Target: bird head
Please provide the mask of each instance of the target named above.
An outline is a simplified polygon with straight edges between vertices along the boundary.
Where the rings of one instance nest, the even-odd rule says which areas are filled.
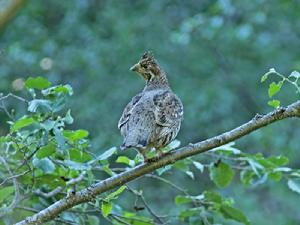
[[[152,53],[148,51],[146,52],[145,52],[139,61],[139,62],[134,65],[130,68],[130,70],[136,72],[142,76],[146,81],[149,81],[157,77],[161,74],[161,71],[159,66],[157,62],[154,58]]]

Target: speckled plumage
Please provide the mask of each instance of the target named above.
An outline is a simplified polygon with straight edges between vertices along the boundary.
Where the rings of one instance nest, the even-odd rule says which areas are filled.
[[[166,75],[157,62],[150,53],[146,52],[142,57],[139,62],[132,67],[131,70],[137,72],[146,80],[146,84],[142,92],[133,97],[131,101],[127,104],[119,121],[118,126],[124,139],[121,149],[131,148],[131,147],[136,149],[145,157],[146,151],[153,147],[157,150],[165,146],[173,140],[178,134],[183,116],[183,106],[180,100],[172,91],[169,86]]]

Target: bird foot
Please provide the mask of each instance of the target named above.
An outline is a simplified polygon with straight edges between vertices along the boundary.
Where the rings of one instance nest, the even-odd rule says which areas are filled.
[[[152,157],[150,158],[144,158],[144,163],[151,163],[155,162],[160,158],[158,157]]]
[[[150,157],[152,158],[146,158],[145,156],[144,161],[146,163],[152,163],[157,161],[167,155],[171,154],[171,152],[159,152],[158,156]]]

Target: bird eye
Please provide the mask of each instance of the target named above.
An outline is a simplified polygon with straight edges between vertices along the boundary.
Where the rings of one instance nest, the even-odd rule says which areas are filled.
[[[148,64],[142,64],[142,66],[144,69],[148,69]]]

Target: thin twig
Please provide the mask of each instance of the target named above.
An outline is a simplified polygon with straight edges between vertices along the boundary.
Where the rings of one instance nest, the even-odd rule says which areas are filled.
[[[127,189],[132,193],[139,197],[142,201],[144,206],[145,206],[148,211],[154,218],[159,224],[165,224],[164,221],[162,221],[161,217],[156,214],[151,208],[146,201],[142,193],[140,193],[137,191],[133,189],[128,185],[126,185]]]
[[[46,198],[50,198],[60,193],[65,187],[60,186],[51,191],[47,193],[43,192],[39,190],[36,190],[34,193],[39,196]],[[71,179],[70,180],[66,182],[66,186],[74,185],[75,184],[80,182],[84,179],[86,172],[87,171],[83,171],[78,177]]]
[[[11,93],[8,94],[4,96],[0,97],[0,101],[6,100],[7,98],[11,97],[26,103],[28,103],[28,100],[25,99],[21,97]]]
[[[147,177],[159,180],[171,186],[175,189],[181,192],[186,195],[189,195],[187,191],[186,190],[182,188],[170,181],[166,179],[153,174],[146,174],[145,177]]]
[[[286,81],[294,86],[296,87],[294,88],[296,88],[299,95],[300,95],[300,88],[298,84],[297,83],[298,79],[297,77],[296,81],[293,81],[281,74],[276,71],[272,71],[274,72],[270,72],[268,73],[273,73],[282,78],[284,82],[285,81]]]
[[[149,222],[149,220],[144,220],[140,218],[136,218],[132,217],[129,218],[125,216],[113,213],[110,214],[113,215],[120,217],[119,218],[127,219],[131,221],[134,221],[146,223],[151,223],[152,222],[152,218]]]
[[[8,177],[3,180],[0,184],[0,186],[4,184],[8,181],[12,179],[20,177],[25,175],[31,171],[32,170],[27,170],[19,174]]]
[[[131,224],[129,223],[128,223],[120,218],[114,214],[110,214],[110,218],[111,217],[117,221],[122,224],[129,225]]]
[[[143,203],[151,215],[161,224],[165,224],[164,220],[163,222],[162,220],[151,208],[146,201],[143,195],[140,195],[140,197]]]
[[[10,93],[4,96],[3,97],[1,92],[0,94],[0,104],[1,102],[0,108],[3,109],[3,110],[7,116],[8,116],[10,120],[14,121],[15,120],[11,113],[8,110],[4,102],[4,100],[8,99],[10,97],[14,98],[23,102],[28,103],[28,100],[25,99],[21,97],[14,94]]]
[[[8,207],[4,208],[3,207],[0,211],[0,218],[7,214],[8,213],[12,212],[13,210],[17,205],[19,201],[20,196],[19,187],[18,183],[16,178],[15,177],[11,179],[13,179],[13,183],[15,191],[15,194],[13,199],[11,203]],[[14,175],[11,170],[9,166],[4,157],[0,157],[0,160],[4,165],[10,176],[13,177]]]
[[[11,112],[10,114],[6,106],[3,101],[1,101],[1,105],[0,108],[3,109],[3,110],[7,116],[8,116],[10,120],[14,121],[14,118],[11,114]]]

